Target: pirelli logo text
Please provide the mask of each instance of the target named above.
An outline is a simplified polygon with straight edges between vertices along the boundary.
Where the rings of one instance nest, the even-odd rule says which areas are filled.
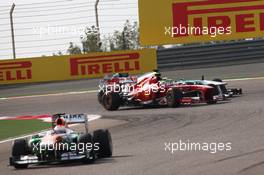
[[[0,82],[3,81],[13,81],[24,80],[28,80],[32,79],[32,63],[29,61],[17,61],[15,62],[4,62],[0,63]]]
[[[77,76],[96,75],[100,75],[117,72],[122,72],[137,71],[141,69],[140,66],[140,54],[138,53],[128,53],[126,54],[118,54],[108,55],[92,56],[77,58],[71,58],[70,61],[71,72],[71,76]]]
[[[264,0],[209,0],[205,1],[200,1],[184,2],[180,3],[174,2],[172,3],[173,23],[174,28],[191,28],[197,31],[202,31],[203,27],[207,27],[208,29],[220,27],[224,29],[224,33],[230,33],[228,30],[232,27],[232,34],[238,34],[242,35],[246,33],[257,33],[264,32]],[[173,36],[176,37],[181,37],[188,36],[188,33],[178,33]],[[196,32],[195,35],[196,36],[204,35],[200,32]]]

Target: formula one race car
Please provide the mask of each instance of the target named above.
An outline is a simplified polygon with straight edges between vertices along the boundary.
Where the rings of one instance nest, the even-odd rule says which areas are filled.
[[[213,87],[215,90],[215,95],[218,95],[219,99],[220,100],[224,100],[231,97],[241,95],[242,93],[242,89],[227,89],[227,83],[222,81],[223,80],[216,78],[218,79],[211,80],[213,81],[207,80],[183,80],[177,81],[177,84],[182,85],[182,84],[191,85],[207,85]]]
[[[111,77],[108,77],[101,80],[99,85],[100,89],[98,95],[98,99],[99,103],[103,105],[106,110],[117,110],[121,106],[162,106],[177,107],[183,104],[202,103],[215,104],[218,100],[217,96],[214,95],[214,88],[210,86],[204,85],[179,85],[172,81],[167,81],[163,79],[158,71],[152,71],[154,72],[147,73],[141,76],[137,77],[126,74],[116,74]]]
[[[18,139],[14,141],[12,149],[12,154],[10,158],[10,165],[15,167],[16,169],[20,169],[27,168],[31,164],[42,164],[59,163],[69,161],[79,161],[83,163],[90,163],[94,162],[97,158],[110,157],[112,156],[112,144],[111,135],[108,130],[97,130],[93,132],[93,135],[88,132],[88,124],[87,115],[83,114],[77,114],[73,115],[67,114],[57,114],[52,116],[52,121],[53,129],[49,131],[32,136],[29,140],[25,139]],[[77,123],[85,123],[85,133],[78,133],[69,128],[67,124],[74,124]]]

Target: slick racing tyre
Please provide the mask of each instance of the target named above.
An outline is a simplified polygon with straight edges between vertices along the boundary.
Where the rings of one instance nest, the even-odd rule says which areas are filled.
[[[16,141],[15,139],[12,149],[12,159],[13,161],[20,160],[20,157],[23,156],[28,155],[30,151],[29,150],[28,143],[27,145],[27,140],[25,139],[17,139]],[[28,164],[16,164],[14,161],[13,166],[17,169],[26,169],[28,166]]]
[[[119,94],[114,92],[109,93],[105,94],[103,96],[103,105],[106,110],[112,111],[116,110],[120,107],[121,103],[121,100]]]
[[[166,95],[167,103],[169,107],[179,107],[181,103],[181,100],[183,97],[182,91],[176,88],[173,88],[168,90]]]
[[[84,149],[85,154],[88,155],[89,152],[89,157],[85,157],[87,158],[82,161],[84,163],[92,163],[96,160],[95,159],[94,144],[92,135],[90,134],[84,134],[80,136],[79,139],[79,144],[83,144],[84,145],[82,149]],[[90,149],[89,151],[87,148],[87,144]]]
[[[94,142],[95,144],[99,144],[99,150],[96,151],[98,157],[102,158],[111,157],[112,155],[113,150],[111,134],[110,134],[109,130],[103,130],[102,129],[94,131]]]

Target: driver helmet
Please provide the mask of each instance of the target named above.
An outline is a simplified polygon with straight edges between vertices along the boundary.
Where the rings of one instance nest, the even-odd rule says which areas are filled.
[[[155,72],[155,76],[159,82],[159,80],[162,80],[161,75],[159,72]]]
[[[66,126],[66,122],[65,121],[63,118],[58,118],[58,120],[57,118],[55,122],[56,126]]]
[[[54,128],[55,133],[60,134],[66,133],[66,123],[64,119],[62,118],[58,118],[57,120],[56,118],[55,124],[56,126]]]

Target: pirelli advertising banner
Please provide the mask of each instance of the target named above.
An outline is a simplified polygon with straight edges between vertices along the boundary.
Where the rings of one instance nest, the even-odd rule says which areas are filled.
[[[26,59],[8,60],[0,61],[0,84],[26,83],[33,82],[58,81],[67,80],[71,80],[89,78],[98,78],[103,76],[107,74],[118,73],[116,72],[123,73],[137,74],[147,72],[157,68],[156,50],[152,49],[143,49],[145,50],[131,51],[103,52],[84,55],[60,56],[49,57],[45,57]]]
[[[264,0],[139,0],[140,35],[141,36],[140,40],[142,45],[153,45],[189,43],[210,41],[229,40],[258,37],[264,37]]]

